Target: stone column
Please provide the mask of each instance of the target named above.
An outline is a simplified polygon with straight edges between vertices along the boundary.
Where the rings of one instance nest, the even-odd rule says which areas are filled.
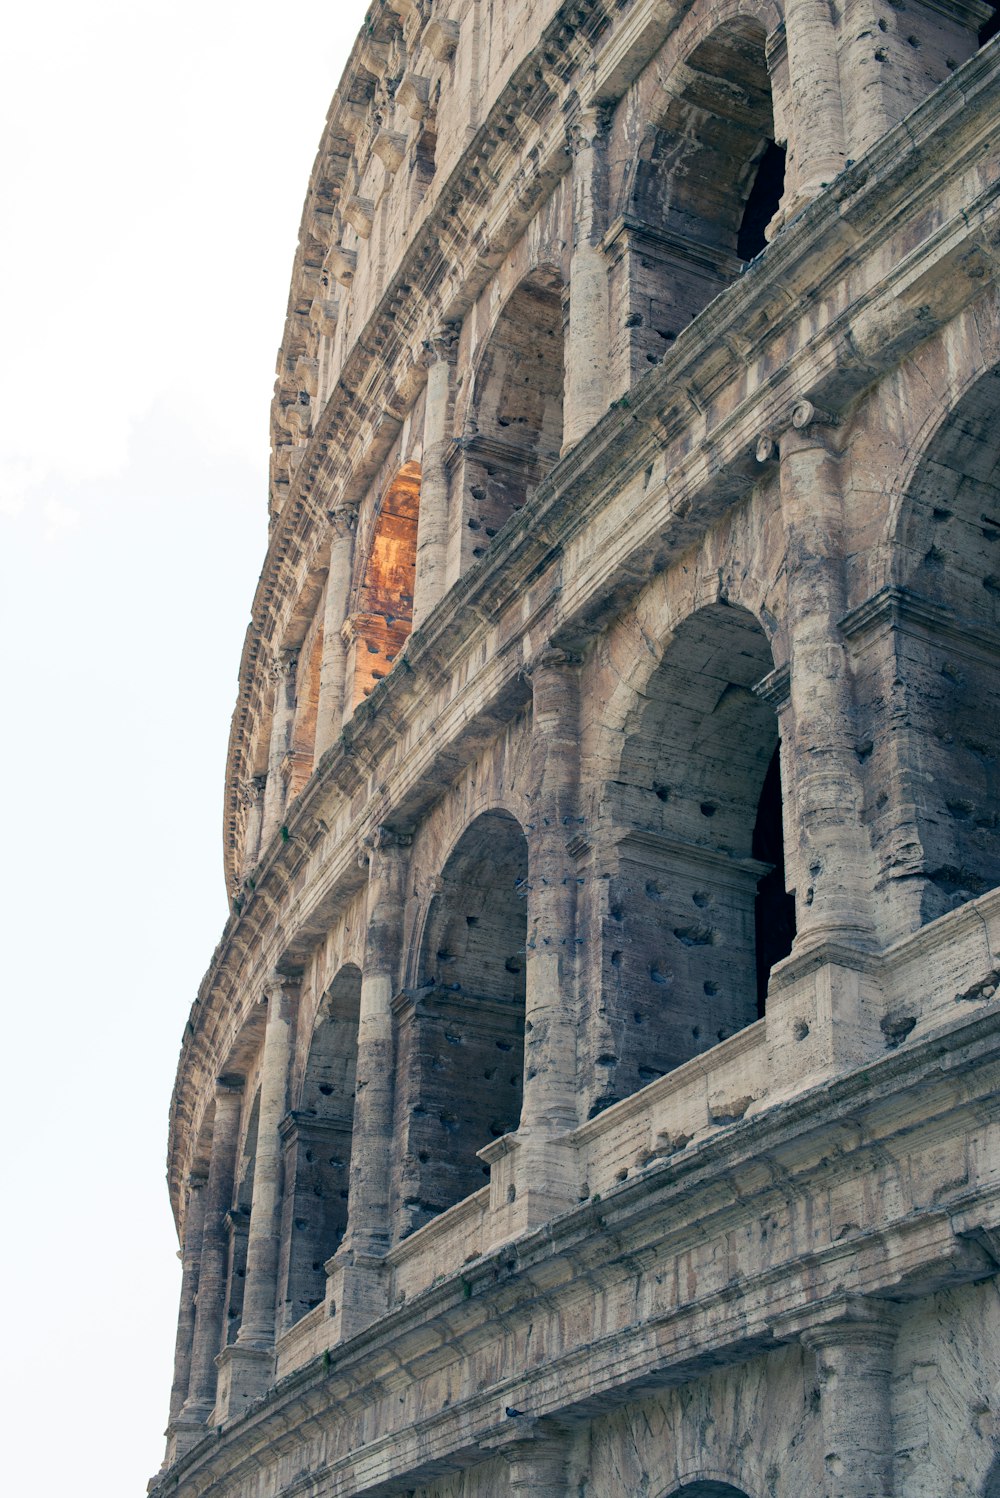
[[[785,851],[796,890],[796,951],[829,939],[868,948],[872,946],[870,851],[862,822],[863,794],[856,751],[857,729],[847,648],[838,626],[846,610],[843,509],[838,456],[831,443],[831,419],[803,400],[793,408],[790,426],[780,436],[780,490],[787,559],[787,632],[790,649],[790,689],[792,740],[782,758],[792,769],[797,825]]]
[[[174,1427],[174,1458],[181,1456],[205,1435],[205,1426],[214,1408],[216,1389],[216,1358],[223,1344],[228,1250],[227,1216],[232,1200],[242,1100],[242,1083],[221,1083],[217,1086],[209,1172],[205,1193],[196,1314],[193,1328],[188,1394]]]
[[[294,716],[298,649],[282,651],[272,664],[270,674],[275,693],[268,761],[268,768],[264,794],[261,839],[261,851],[266,850],[281,824],[284,811],[285,789],[282,774],[282,765],[289,746],[289,737]]]
[[[578,829],[577,810],[579,775],[578,707],[579,660],[560,650],[547,650],[530,668],[533,698],[531,763],[532,809],[528,825],[528,906],[527,915],[524,1083],[520,1123],[515,1140],[516,1219],[521,1229],[539,1224],[576,1199],[575,1156],[563,1140],[577,1122],[575,967],[576,963],[576,868],[567,846]],[[481,1157],[494,1164],[492,1149]]]
[[[357,511],[344,505],[330,512],[331,537],[329,566],[326,586],[315,748],[315,761],[334,743],[340,732],[345,714],[345,671],[347,650],[342,631],[346,619],[353,565]]]
[[[786,1337],[793,1330],[816,1358],[823,1437],[824,1498],[890,1498],[894,1491],[891,1381],[897,1328],[888,1307],[878,1302],[859,1298],[846,1298],[814,1318],[789,1318],[777,1331]]]
[[[788,169],[791,180],[787,183],[779,222],[787,221],[830,183],[843,168],[845,157],[844,125],[838,57],[838,38],[828,0],[785,0],[785,25],[790,93]]]
[[[182,1271],[178,1323],[175,1344],[174,1374],[170,1399],[169,1418],[171,1425],[180,1414],[188,1394],[195,1323],[197,1295],[204,1223],[205,1191],[206,1181],[204,1177],[192,1176],[189,1183],[184,1220],[183,1246],[181,1251]]]
[[[447,560],[449,529],[449,475],[446,459],[449,445],[452,410],[452,375],[459,334],[455,325],[447,325],[424,345],[428,360],[428,377],[426,385],[423,454],[417,531],[413,617],[413,628],[417,629],[447,589]]]
[[[385,1306],[384,1258],[391,1242],[390,1207],[394,1093],[394,1051],[392,1003],[399,982],[410,836],[381,825],[367,841],[368,875],[367,923],[361,987],[356,1081],[347,1224],[342,1246],[328,1265],[330,1309],[341,1340],[367,1325]]]
[[[244,827],[241,871],[243,879],[247,877],[259,860],[262,844],[261,837],[264,799],[267,776],[256,776],[243,783],[240,788],[240,796],[241,804],[244,809]]]
[[[259,1116],[241,1323],[237,1339],[220,1357],[220,1389],[216,1416],[221,1420],[232,1417],[265,1391],[272,1381],[277,1310],[277,1283],[281,1228],[283,1144],[280,1127],[287,1111],[288,1084],[298,993],[297,981],[275,973],[266,987],[267,1017],[261,1067]]]
[[[609,310],[608,263],[600,243],[607,226],[607,178],[606,145],[610,115],[605,108],[585,110],[569,129],[568,139],[573,158],[573,247],[570,268],[569,321],[565,353],[562,451],[568,451],[592,428],[608,408]]]

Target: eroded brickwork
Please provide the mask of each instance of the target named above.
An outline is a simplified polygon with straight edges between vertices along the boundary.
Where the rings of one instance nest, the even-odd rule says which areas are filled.
[[[999,1498],[1000,1194],[1000,478],[1000,57],[995,7],[980,3],[663,0],[376,0],[336,93],[307,197],[275,387],[269,545],[244,651],[227,770],[226,861],[233,911],[190,1016],[172,1105],[169,1172],[184,1267],[166,1463],[152,1488],[173,1498],[381,1495],[703,1498]]]

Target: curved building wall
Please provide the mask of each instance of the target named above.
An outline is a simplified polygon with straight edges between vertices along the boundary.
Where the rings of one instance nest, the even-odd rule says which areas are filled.
[[[999,45],[988,4],[847,3],[398,0],[373,5],[333,101],[306,199],[272,406],[271,534],[243,654],[227,767],[223,850],[232,912],[190,1015],[171,1109],[168,1175],[185,1265],[166,1459],[153,1491],[169,1495],[542,1494],[864,1498],[993,1492],[1000,1200],[996,1142],[1000,1016],[1000,819],[997,814],[1000,552]]]

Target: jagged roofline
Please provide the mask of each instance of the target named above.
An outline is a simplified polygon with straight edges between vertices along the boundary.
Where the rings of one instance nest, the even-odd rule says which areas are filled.
[[[356,332],[338,377],[336,391],[320,414],[275,523],[255,595],[240,662],[238,695],[232,719],[227,756],[223,825],[225,876],[230,893],[235,875],[235,825],[239,783],[245,776],[258,677],[272,642],[271,633],[302,558],[319,550],[326,513],[315,503],[315,490],[362,483],[370,476],[372,450],[358,444],[371,422],[359,409],[358,393],[384,411],[396,397],[396,377],[407,350],[420,340],[448,264],[463,260],[475,237],[462,218],[489,204],[491,183],[486,173],[472,171],[518,129],[524,115],[537,122],[554,98],[536,59],[540,50],[555,56],[558,74],[568,78],[591,53],[589,35],[593,22],[611,18],[609,0],[570,0],[558,10],[532,53],[517,65],[447,179],[436,186],[426,218],[392,271],[367,323]],[[384,0],[369,12],[331,104],[303,210],[285,326],[283,351],[294,325],[296,301],[307,291],[304,237],[309,235],[321,187],[326,202],[351,161],[352,138],[341,122],[362,67],[365,44],[394,12]],[[540,162],[517,214],[509,218],[505,240],[476,246],[479,276],[468,275],[451,306],[436,309],[436,316],[462,316],[537,208],[568,168],[565,116],[554,110],[555,139],[548,159]],[[682,0],[672,15],[673,25],[690,9],[692,0]],[[629,79],[611,79],[613,94],[619,94]],[[771,11],[769,0],[762,0],[762,10]]]

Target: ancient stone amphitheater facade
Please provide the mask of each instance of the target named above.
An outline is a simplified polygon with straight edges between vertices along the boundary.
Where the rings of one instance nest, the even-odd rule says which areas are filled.
[[[182,1244],[183,1282],[162,1498],[489,1498],[508,1491],[557,1498],[934,1498],[1000,1495],[1000,1098],[1000,52],[994,11],[974,0],[375,0],[333,102],[306,201],[274,396],[270,540],[245,646],[227,767],[225,855],[233,909],[186,1028],[171,1116],[168,1177]]]

